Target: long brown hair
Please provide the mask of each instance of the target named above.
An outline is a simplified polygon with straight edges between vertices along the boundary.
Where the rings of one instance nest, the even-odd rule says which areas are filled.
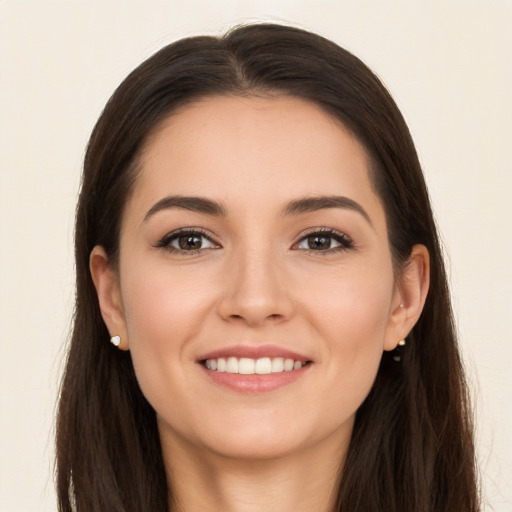
[[[132,72],[113,94],[94,129],[87,150],[76,218],[75,246],[77,289],[73,332],[61,392],[57,424],[57,485],[60,511],[157,512],[169,510],[170,500],[154,411],[139,390],[129,353],[116,350],[108,342],[109,334],[103,322],[89,269],[89,255],[94,245],[103,245],[112,264],[116,263],[123,207],[136,181],[140,153],[149,134],[177,108],[202,96],[282,93],[315,102],[348,127],[363,144],[371,160],[370,176],[385,208],[391,250],[397,274],[416,243],[425,244],[431,256],[431,284],[425,307],[396,363],[392,354],[384,353],[373,389],[358,411],[336,499],[336,510],[346,512],[475,512],[479,510],[471,418],[467,390],[457,345],[444,265],[425,183],[410,133],[399,110],[381,82],[359,59],[327,39],[302,30],[278,25],[258,24],[238,27],[222,37],[192,37],[166,46]]]

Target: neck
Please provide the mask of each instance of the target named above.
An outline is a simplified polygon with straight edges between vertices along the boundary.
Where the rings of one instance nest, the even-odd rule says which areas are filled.
[[[275,459],[257,459],[251,460],[226,457],[221,455],[173,443],[163,439],[162,444],[168,477],[172,491],[172,503],[170,509],[174,512],[206,512],[222,510],[224,512],[253,512],[265,510],[278,510],[282,512],[333,512],[342,461],[348,445],[348,439],[344,446],[333,446],[328,443]]]

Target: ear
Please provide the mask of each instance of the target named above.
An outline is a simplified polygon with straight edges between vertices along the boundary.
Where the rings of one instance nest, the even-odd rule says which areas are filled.
[[[128,343],[126,325],[121,298],[119,280],[117,272],[109,266],[108,258],[104,249],[100,246],[95,246],[91,252],[89,262],[90,271],[96,290],[103,319],[111,336],[119,336],[121,341],[118,348],[122,350],[128,350]]]
[[[412,249],[411,254],[402,275],[398,278],[392,304],[384,346],[384,350],[394,350],[400,341],[406,337],[419,319],[424,306],[428,291],[430,282],[430,262],[428,250],[424,245],[415,245]]]

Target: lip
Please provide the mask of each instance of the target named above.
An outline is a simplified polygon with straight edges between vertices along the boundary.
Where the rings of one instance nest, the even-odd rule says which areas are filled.
[[[208,370],[205,366],[200,365],[201,369],[205,372],[207,377],[215,384],[240,393],[250,393],[252,394],[273,391],[292,383],[303,377],[310,368],[312,364],[308,364],[300,369],[260,375],[258,374],[251,375],[233,374]]]
[[[203,354],[198,358],[198,362],[203,362],[208,359],[216,359],[222,357],[230,357],[258,359],[260,358],[267,357],[273,358],[278,357],[293,359],[296,361],[311,361],[311,358],[304,355],[276,345],[268,344],[264,344],[262,345],[239,345],[222,348]]]
[[[295,382],[300,379],[308,372],[312,365],[312,360],[304,355],[276,345],[267,344],[254,346],[244,345],[238,345],[215,350],[201,355],[197,361],[209,380],[215,384],[239,393],[246,393],[253,394],[273,391]],[[274,358],[279,357],[286,358],[309,363],[299,369],[268,374],[258,374],[248,375],[214,371],[206,369],[204,362],[208,359],[216,359],[222,357],[230,357],[258,359],[264,357]]]

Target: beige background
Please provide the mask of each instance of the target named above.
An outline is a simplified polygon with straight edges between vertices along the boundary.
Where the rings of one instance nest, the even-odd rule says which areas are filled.
[[[55,511],[52,471],[54,407],[73,303],[72,225],[82,157],[89,132],[111,92],[131,69],[167,42],[186,35],[222,31],[241,20],[286,20],[321,33],[362,57],[385,81],[409,122],[424,167],[449,260],[455,311],[477,407],[478,440],[487,511],[508,512],[512,509],[512,407],[510,402],[512,363],[512,293],[512,173],[509,165],[512,142],[512,1],[296,0],[148,1],[0,1],[0,425],[0,511]]]

